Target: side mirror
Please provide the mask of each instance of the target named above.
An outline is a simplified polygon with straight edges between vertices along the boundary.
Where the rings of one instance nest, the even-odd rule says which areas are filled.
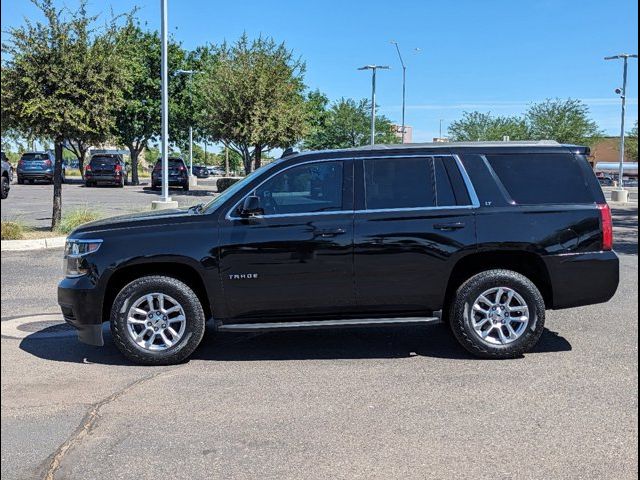
[[[259,196],[251,195],[245,198],[243,205],[240,210],[240,215],[244,217],[252,217],[262,215],[264,214],[264,209],[260,205],[260,201]]]

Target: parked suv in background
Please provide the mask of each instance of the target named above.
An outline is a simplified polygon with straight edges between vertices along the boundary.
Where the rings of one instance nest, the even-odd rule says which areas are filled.
[[[122,188],[126,185],[127,179],[127,166],[121,154],[107,154],[102,153],[93,155],[90,161],[85,168],[85,187],[97,186],[99,184],[108,184],[115,185]]]
[[[188,169],[183,159],[175,157],[170,157],[168,166],[169,170],[169,186],[176,186],[181,187],[185,190],[189,190],[189,186]],[[151,182],[152,189],[156,189],[160,187],[162,183],[162,162],[160,158],[157,162],[152,172],[152,184]]]
[[[10,187],[13,177],[13,168],[9,162],[4,152],[0,152],[1,162],[1,174],[0,181],[1,179],[0,190],[0,198],[5,199],[7,198],[11,187]]]
[[[192,169],[193,173],[193,175],[200,179],[204,179],[209,177],[209,171],[207,167],[206,166],[194,165]]]
[[[257,170],[208,203],[190,208],[125,216],[84,225],[70,234],[65,252],[66,276],[59,285],[58,300],[66,320],[78,329],[80,341],[102,346],[102,322],[110,321],[114,343],[131,360],[147,364],[171,364],[187,358],[202,341],[206,319],[212,319],[219,333],[363,326],[423,324],[444,320],[463,347],[481,358],[513,358],[533,349],[543,332],[546,311],[606,302],[615,294],[619,280],[619,261],[613,250],[612,214],[588,161],[589,148],[552,142],[528,143],[508,142],[380,146],[357,149],[293,154]]]
[[[53,183],[55,160],[54,152],[44,151],[27,152],[22,155],[18,163],[16,171],[18,184],[22,184],[26,181],[32,184],[36,181],[45,181],[49,183]],[[64,184],[65,178],[65,170],[63,167],[62,172],[62,181]]]

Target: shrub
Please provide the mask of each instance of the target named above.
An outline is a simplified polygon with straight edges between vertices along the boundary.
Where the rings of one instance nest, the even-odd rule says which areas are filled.
[[[1,240],[20,240],[24,238],[25,229],[23,225],[17,222],[9,221],[1,221]]]
[[[222,177],[217,180],[216,184],[218,192],[219,193],[221,193],[227,189],[232,185],[242,179],[241,177]]]
[[[80,225],[100,219],[103,216],[98,212],[85,207],[85,208],[76,209],[64,214],[56,232],[63,234],[68,234]]]

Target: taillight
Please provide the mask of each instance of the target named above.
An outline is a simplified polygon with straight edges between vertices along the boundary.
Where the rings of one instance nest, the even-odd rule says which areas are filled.
[[[20,159],[18,163],[18,167],[23,167],[24,165],[24,160],[22,159]]]
[[[613,228],[613,224],[612,213],[609,204],[599,204],[598,206],[601,216],[602,232],[603,236],[602,249],[604,251],[609,251],[613,250],[614,239]]]
[[[178,169],[180,170],[178,171],[185,171],[186,169],[186,167],[182,165],[180,165]]]
[[[85,172],[91,172],[92,170],[92,168],[90,164],[85,167]]]
[[[122,166],[118,164],[116,165],[115,166],[115,172],[121,172],[122,170]]]
[[[48,159],[44,161],[45,166],[50,167],[52,164],[51,160],[49,159]]]

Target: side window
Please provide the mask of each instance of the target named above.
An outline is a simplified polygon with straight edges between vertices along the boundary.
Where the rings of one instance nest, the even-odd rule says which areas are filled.
[[[305,213],[313,213],[331,211],[337,211],[342,209],[343,174],[343,162],[337,161],[335,162],[322,162],[306,164],[291,168],[276,175],[256,189],[256,195],[260,198],[261,206],[265,210],[265,215],[278,214]]]
[[[434,171],[436,190],[436,204],[443,207],[452,206],[466,206],[471,205],[471,200],[461,172],[454,158],[450,156],[441,156],[439,157],[434,157]]]
[[[517,154],[487,155],[487,160],[512,198],[516,203],[525,205],[542,204],[585,204],[594,202],[594,198],[576,158],[570,154]]]
[[[431,207],[436,205],[434,188],[433,167],[433,162],[431,158],[404,158],[364,159],[365,191],[365,205],[367,209],[385,209]]]

